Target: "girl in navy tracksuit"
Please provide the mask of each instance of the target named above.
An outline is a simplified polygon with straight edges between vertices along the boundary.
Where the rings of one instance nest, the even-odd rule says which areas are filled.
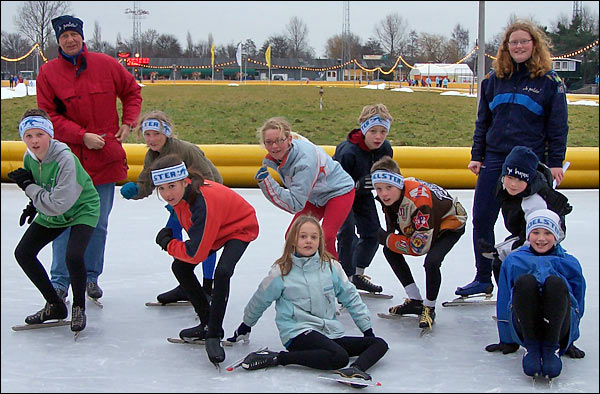
[[[558,184],[563,178],[562,163],[565,157],[567,135],[568,131],[566,98],[564,84],[552,69],[550,54],[545,36],[532,22],[518,21],[507,28],[492,70],[481,83],[481,94],[471,154],[471,161],[467,167],[478,177],[473,201],[473,241],[477,272],[473,282],[457,289],[456,295],[469,295],[491,290],[492,263],[490,259],[484,258],[477,242],[482,239],[489,244],[494,244],[494,227],[501,206],[495,195],[495,185],[500,176],[503,162],[514,146],[523,145],[532,149],[541,161],[549,167]]]

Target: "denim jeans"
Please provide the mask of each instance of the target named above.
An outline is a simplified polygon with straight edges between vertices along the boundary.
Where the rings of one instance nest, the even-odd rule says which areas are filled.
[[[169,210],[170,214],[169,218],[167,222],[166,227],[172,229],[173,237],[178,240],[183,240],[182,231],[182,227],[174,211]],[[207,279],[213,279],[216,262],[216,251],[207,257],[202,263],[203,273],[203,277]]]
[[[87,275],[87,282],[97,282],[99,277],[103,270],[105,245],[107,237],[108,219],[113,205],[115,189],[115,182],[101,185],[94,185],[100,197],[100,213],[99,220],[88,245],[85,252],[85,263]],[[66,264],[66,252],[67,244],[70,234],[70,229],[68,229],[52,242],[52,252],[51,281],[54,287],[64,290],[68,290],[70,283],[69,275]]]

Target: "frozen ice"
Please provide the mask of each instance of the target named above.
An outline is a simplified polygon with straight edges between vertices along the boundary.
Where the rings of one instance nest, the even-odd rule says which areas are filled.
[[[226,372],[224,367],[264,345],[271,350],[283,350],[274,321],[274,306],[268,309],[251,332],[250,343],[226,347],[226,359],[220,372],[208,361],[204,346],[169,344],[166,337],[177,337],[180,329],[197,325],[192,307],[145,307],[144,302],[155,301],[156,295],[175,286],[176,282],[170,270],[171,259],[154,242],[156,233],[165,225],[168,214],[156,193],[141,201],[123,200],[117,190],[110,219],[104,271],[99,282],[104,291],[102,310],[88,301],[87,307],[88,325],[75,342],[68,326],[18,332],[11,331],[11,326],[24,323],[24,317],[42,308],[44,300],[15,261],[13,252],[26,227],[19,227],[18,219],[28,199],[15,184],[2,183],[1,188],[1,237],[2,249],[1,272],[1,392],[353,392],[353,388],[316,378],[325,372],[298,366],[275,367],[267,370]],[[590,190],[562,190],[575,208],[567,218],[568,231],[563,246],[581,261],[587,282],[586,311],[581,323],[581,338],[575,343],[587,353],[585,359],[562,358],[563,370],[550,387],[523,375],[521,364],[524,348],[510,355],[486,352],[483,347],[498,340],[493,306],[442,308],[441,302],[454,298],[454,289],[471,281],[474,275],[470,219],[465,234],[442,264],[442,285],[438,301],[436,322],[432,333],[421,337],[416,319],[384,320],[375,315],[403,301],[405,293],[386,262],[380,249],[366,273],[388,293],[395,295],[392,300],[363,298],[371,312],[375,334],[384,338],[390,346],[388,353],[368,371],[381,386],[365,388],[367,392],[599,392],[598,317],[598,189]],[[282,251],[284,233],[292,216],[270,204],[257,189],[235,189],[255,207],[260,222],[260,235],[249,247],[237,266],[231,282],[231,292],[223,327],[229,337],[241,321],[244,307],[270,266]],[[424,294],[423,257],[407,257],[417,284]],[[474,190],[452,190],[470,214]],[[349,335],[361,335],[346,311],[340,317]],[[38,256],[48,271],[50,266],[51,247],[47,246]],[[500,217],[496,225],[497,240],[507,236]],[[201,276],[201,266],[195,272]]]

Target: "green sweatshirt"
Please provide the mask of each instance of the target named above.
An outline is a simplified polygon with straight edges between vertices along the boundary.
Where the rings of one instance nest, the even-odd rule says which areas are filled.
[[[100,199],[90,177],[83,168],[80,162],[65,143],[52,139],[47,154],[41,162],[27,150],[24,156],[24,168],[32,172],[35,183],[27,186],[25,193],[32,201],[38,213],[34,221],[43,227],[54,228],[69,227],[74,225],[85,224],[95,228],[98,222],[100,207]]]

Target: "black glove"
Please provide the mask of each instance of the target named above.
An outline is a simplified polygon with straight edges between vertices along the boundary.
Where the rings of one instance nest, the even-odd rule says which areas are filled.
[[[228,338],[227,339],[228,342],[234,342],[232,343],[238,342],[243,340],[243,341],[247,342],[249,339],[249,335],[251,331],[251,327],[242,322],[238,328],[235,331],[232,337]]]
[[[377,232],[378,240],[380,244],[385,246],[386,245],[386,241],[389,234],[382,228],[380,227]]]
[[[359,179],[355,184],[355,188],[358,190],[372,190],[373,188],[371,176],[371,174],[369,173]]]
[[[33,204],[33,203],[30,199],[29,203],[23,211],[19,221],[20,226],[24,226],[26,219],[28,224],[31,224],[37,213],[37,211]]]
[[[503,354],[507,354],[516,352],[519,348],[519,344],[515,343],[505,343],[501,342],[497,344],[491,344],[485,347],[485,350],[489,352],[502,351]]]
[[[572,343],[567,349],[564,354],[572,358],[578,359],[586,357],[585,356],[585,352],[582,350],[578,348]]]
[[[375,337],[374,333],[373,332],[372,328],[370,328],[366,330],[363,333],[364,337]]]
[[[156,238],[156,243],[161,246],[163,250],[167,251],[167,247],[169,243],[173,238],[174,240],[172,233],[172,229],[170,228],[164,227],[166,228],[161,229],[157,235]]]
[[[26,187],[30,185],[35,183],[31,172],[22,168],[18,168],[18,169],[8,173],[7,175],[9,179],[13,180],[25,192]]]

